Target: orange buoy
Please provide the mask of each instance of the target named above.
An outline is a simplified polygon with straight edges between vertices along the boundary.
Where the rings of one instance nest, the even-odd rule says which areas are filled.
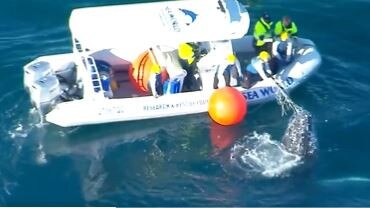
[[[211,97],[209,101],[208,112],[211,118],[216,122],[222,125],[231,125],[236,124],[242,121],[247,112],[247,102],[241,92],[232,87],[225,87],[220,89],[215,90]]]

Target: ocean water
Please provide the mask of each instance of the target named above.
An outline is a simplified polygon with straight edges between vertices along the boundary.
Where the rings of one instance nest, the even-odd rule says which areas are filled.
[[[291,94],[292,100],[312,113],[314,130],[318,143],[315,158],[297,165],[289,163],[291,156],[281,150],[280,141],[289,121],[289,116],[282,117],[280,107],[274,102],[251,107],[244,121],[239,126],[223,127],[213,123],[207,114],[171,118],[80,127],[63,129],[52,125],[39,125],[37,115],[32,110],[29,99],[23,88],[23,65],[42,55],[71,52],[71,41],[68,26],[68,17],[73,8],[91,6],[129,3],[123,0],[99,0],[83,1],[61,0],[2,0],[0,4],[0,200],[0,206],[228,206],[370,206],[370,169],[368,162],[370,155],[369,127],[370,123],[370,71],[369,47],[370,39],[370,26],[366,22],[370,0],[325,0],[321,1],[295,0],[246,0],[253,24],[263,11],[268,11],[275,20],[286,14],[290,15],[298,25],[300,36],[308,38],[315,42],[323,58],[322,64],[317,72]],[[256,152],[258,146],[260,160],[251,160],[251,152]],[[294,166],[284,170],[282,163]]]

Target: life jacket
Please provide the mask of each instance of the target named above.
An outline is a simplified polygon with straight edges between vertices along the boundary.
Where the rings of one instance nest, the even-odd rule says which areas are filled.
[[[280,21],[276,23],[275,28],[275,35],[278,35],[283,32],[286,32],[291,35],[294,36],[297,34],[298,30],[295,23],[293,22],[290,23],[288,27],[285,27],[283,23],[281,22],[283,21]]]
[[[262,40],[266,38],[271,38],[272,36],[272,29],[271,27],[273,23],[272,22],[268,23],[266,23],[262,17],[261,17],[256,24],[254,30],[254,36],[256,43],[254,43],[258,46],[260,46],[264,45],[265,42]]]

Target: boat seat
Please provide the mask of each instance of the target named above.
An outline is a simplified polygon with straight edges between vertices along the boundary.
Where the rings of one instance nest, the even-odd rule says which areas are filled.
[[[117,83],[117,89],[113,90],[113,98],[126,98],[140,96],[147,95],[150,93],[138,92],[138,91],[133,84],[131,79],[130,78],[129,74],[131,65],[129,64],[121,64],[123,65],[118,65],[112,66],[111,77],[112,81]]]

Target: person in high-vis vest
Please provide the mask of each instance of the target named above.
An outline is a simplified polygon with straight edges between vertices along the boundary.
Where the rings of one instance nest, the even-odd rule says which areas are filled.
[[[288,33],[290,37],[294,37],[298,35],[298,29],[295,23],[296,22],[293,22],[289,16],[284,16],[281,21],[277,22],[275,25],[274,29],[274,33],[276,36],[280,36],[282,32],[286,32]]]
[[[254,31],[253,35],[254,37],[254,45],[258,54],[262,51],[270,51],[272,40],[273,33],[272,28],[273,23],[270,18],[270,16],[266,13],[264,13],[259,19],[256,23],[254,27]]]

